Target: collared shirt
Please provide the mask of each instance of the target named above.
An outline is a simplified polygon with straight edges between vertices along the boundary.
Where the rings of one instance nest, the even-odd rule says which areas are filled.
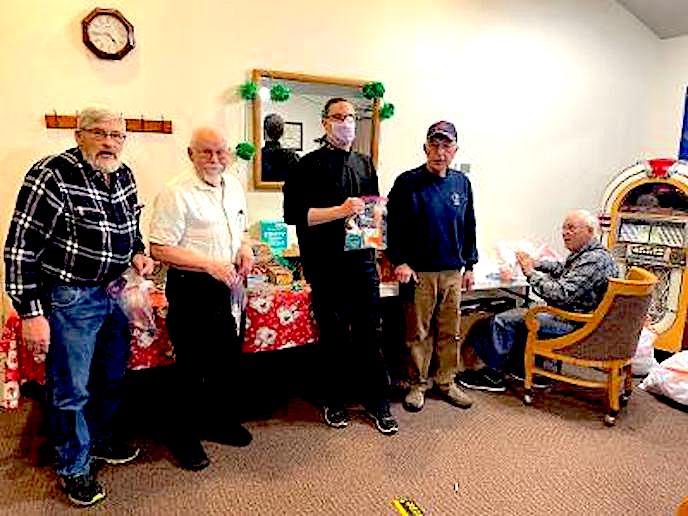
[[[394,265],[408,264],[416,272],[434,272],[466,269],[470,270],[479,261],[476,243],[476,225],[471,184],[468,178],[460,171],[448,169],[444,177],[431,173],[425,164],[398,175],[390,192],[387,207],[388,241],[387,256]]]
[[[570,254],[563,263],[552,261],[543,261],[537,264],[535,271],[528,275],[528,281],[537,295],[546,301],[548,305],[561,309],[574,312],[587,313],[594,311],[597,307],[606,293],[609,277],[618,277],[619,269],[608,250],[598,242],[593,240],[577,251]]]
[[[222,174],[222,185],[217,187],[207,184],[193,171],[174,178],[156,198],[151,225],[150,242],[161,245],[181,247],[192,250],[212,259],[234,262],[244,235],[248,215],[245,194],[240,182],[236,177],[228,173]]]
[[[308,211],[312,208],[326,208],[340,205],[349,197],[359,197],[369,195],[379,195],[378,179],[370,157],[355,152],[342,150],[326,144],[322,147],[305,155],[290,171],[283,188],[284,194],[284,219],[286,223],[296,226],[304,272],[309,277],[316,273],[336,269],[338,261],[343,260],[345,253],[373,259],[375,253],[371,250],[344,251],[345,229],[345,219],[341,218],[326,223],[308,226]]]
[[[132,171],[125,165],[109,175],[110,183],[106,183],[101,173],[96,171],[86,162],[78,148],[74,148],[57,155],[47,157],[38,162],[29,170],[19,191],[5,246],[6,290],[20,316],[34,316],[43,314],[41,285],[52,283],[79,284],[103,284],[115,278],[129,266],[132,256],[145,250],[139,229],[139,217],[142,206],[138,202],[137,190]]]

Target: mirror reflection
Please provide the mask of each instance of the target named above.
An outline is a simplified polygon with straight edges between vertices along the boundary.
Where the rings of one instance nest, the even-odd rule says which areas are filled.
[[[259,86],[259,96],[253,101],[253,123],[254,145],[259,151],[254,159],[254,185],[257,190],[280,190],[289,168],[302,156],[318,148],[323,144],[324,129],[322,123],[322,110],[328,99],[335,97],[345,98],[354,105],[356,112],[356,138],[351,149],[369,156],[376,162],[377,154],[378,112],[379,106],[377,101],[366,99],[360,89],[367,81],[324,77],[273,71],[255,70],[253,79]],[[270,99],[270,89],[276,84],[281,84],[291,90],[288,100],[281,102]]]

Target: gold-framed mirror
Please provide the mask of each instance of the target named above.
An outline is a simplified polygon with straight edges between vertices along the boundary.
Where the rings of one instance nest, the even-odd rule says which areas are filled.
[[[368,100],[362,95],[362,87],[372,81],[295,73],[273,70],[253,69],[252,79],[258,86],[259,92],[252,104],[252,123],[253,143],[256,149],[253,165],[254,190],[281,190],[285,174],[284,159],[273,160],[274,152],[270,151],[265,155],[270,159],[263,161],[263,152],[267,142],[269,147],[284,149],[281,153],[299,157],[319,147],[324,133],[321,121],[322,108],[328,99],[334,97],[342,97],[352,102],[357,113],[356,136],[352,149],[370,156],[375,167],[377,164],[380,123],[379,115],[380,103],[379,99]],[[264,135],[264,119],[270,115],[277,115],[277,120],[282,120],[283,132],[278,140],[272,141]],[[289,99],[283,103],[270,100],[269,90],[275,84],[281,84],[290,90]],[[275,167],[274,161],[282,163]]]

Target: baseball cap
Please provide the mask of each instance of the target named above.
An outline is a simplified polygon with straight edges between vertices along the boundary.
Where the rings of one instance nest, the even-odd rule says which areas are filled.
[[[427,132],[427,140],[437,136],[442,136],[451,140],[452,141],[457,142],[457,132],[455,126],[451,122],[445,121],[438,121],[430,126]]]

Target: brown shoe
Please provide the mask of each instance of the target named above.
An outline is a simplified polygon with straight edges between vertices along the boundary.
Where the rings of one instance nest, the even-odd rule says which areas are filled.
[[[423,409],[425,398],[425,390],[422,386],[418,385],[413,385],[405,397],[403,404],[404,409],[410,412],[418,412]]]
[[[468,408],[472,406],[472,399],[461,389],[453,383],[450,384],[437,386],[442,397],[451,404],[460,408]]]

